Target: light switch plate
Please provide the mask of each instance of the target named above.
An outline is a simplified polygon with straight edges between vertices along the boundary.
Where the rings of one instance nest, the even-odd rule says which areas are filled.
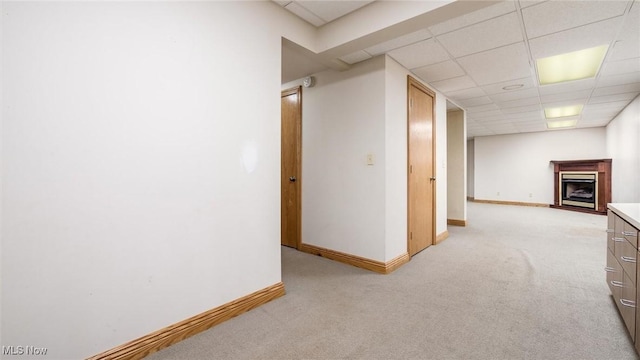
[[[368,154],[367,155],[367,165],[374,165],[374,155],[370,153]]]

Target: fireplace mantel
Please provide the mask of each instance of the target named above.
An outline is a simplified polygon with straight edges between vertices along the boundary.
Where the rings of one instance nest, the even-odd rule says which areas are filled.
[[[549,206],[556,208],[606,215],[607,211],[607,204],[611,202],[611,159],[591,159],[589,160],[553,160],[550,162],[554,164],[554,204]],[[564,172],[586,172],[597,173],[596,184],[597,198],[594,209],[589,209],[580,207],[563,205],[561,200],[562,194],[560,174]]]

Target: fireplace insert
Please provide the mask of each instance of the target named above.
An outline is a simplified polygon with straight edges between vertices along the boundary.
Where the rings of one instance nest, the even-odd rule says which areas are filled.
[[[597,173],[585,172],[561,172],[560,181],[561,206],[573,206],[592,209],[596,209],[597,199]]]

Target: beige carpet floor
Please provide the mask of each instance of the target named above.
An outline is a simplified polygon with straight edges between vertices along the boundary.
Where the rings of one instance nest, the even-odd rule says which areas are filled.
[[[287,295],[148,357],[152,360],[177,359],[637,359],[632,342],[617,311],[605,281],[606,243],[606,217],[554,209],[468,203],[468,227],[449,227],[450,237],[437,246],[430,246],[391,275],[381,275],[286,248],[282,248],[283,278]]]

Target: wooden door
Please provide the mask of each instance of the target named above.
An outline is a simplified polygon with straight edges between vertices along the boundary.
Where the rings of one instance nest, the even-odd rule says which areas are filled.
[[[289,247],[298,248],[301,237],[301,182],[300,178],[301,170],[301,87],[282,91],[281,96],[281,244]]]
[[[409,255],[412,256],[434,243],[435,235],[435,177],[434,136],[435,132],[434,121],[434,102],[435,94],[430,90],[409,76],[408,81],[408,233],[408,247]]]

